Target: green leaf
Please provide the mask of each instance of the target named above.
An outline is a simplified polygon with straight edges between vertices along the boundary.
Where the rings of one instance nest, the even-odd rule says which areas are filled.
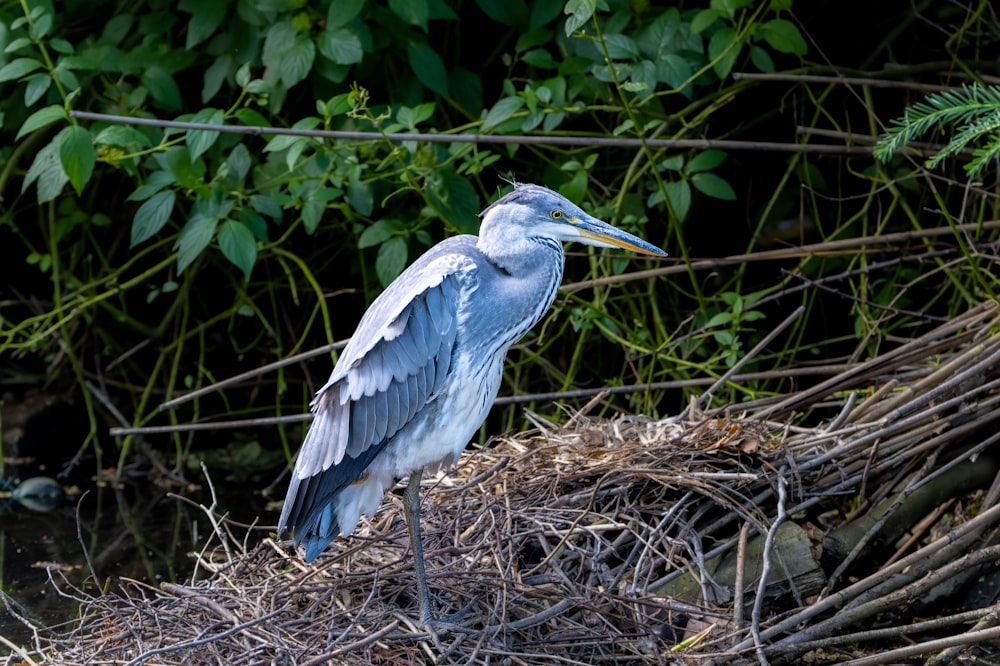
[[[131,201],[145,201],[161,190],[167,185],[175,183],[176,179],[170,172],[162,170],[157,170],[152,172],[143,184],[138,187],[128,196],[126,200]]]
[[[690,186],[687,181],[683,180],[673,182],[669,182],[665,184],[667,195],[671,208],[678,220],[683,221],[685,220],[690,209],[691,199],[691,193]]]
[[[765,40],[771,47],[780,52],[798,55],[806,55],[808,47],[797,27],[790,21],[783,19],[774,19],[759,26],[757,34]]]
[[[556,69],[558,64],[549,51],[542,49],[533,49],[526,52],[521,56],[521,60],[528,64],[541,69]]]
[[[323,56],[336,64],[347,65],[358,63],[362,61],[364,53],[360,37],[354,30],[347,28],[338,28],[332,29],[328,27],[317,39],[317,47]],[[334,2],[333,7],[338,3]]]
[[[389,7],[398,17],[408,24],[418,26],[425,32],[427,31],[427,25],[429,17],[429,8],[427,0],[389,0]]]
[[[255,211],[245,208],[239,209],[239,220],[251,231],[255,238],[266,243],[268,240],[268,230],[267,221]]]
[[[700,153],[693,158],[685,165],[684,170],[685,174],[692,174],[713,169],[723,162],[728,155],[723,151],[714,149],[704,151]]]
[[[0,83],[19,79],[23,76],[40,68],[43,67],[43,63],[36,59],[24,57],[15,59],[0,68]]]
[[[18,37],[10,42],[3,50],[3,53],[7,54],[11,54],[17,51],[32,45],[32,41],[26,37]]]
[[[586,193],[588,186],[588,176],[587,172],[583,170],[579,170],[574,174],[573,178],[559,187],[558,190],[561,194],[572,201],[578,201],[582,199]]]
[[[52,14],[45,12],[37,16],[31,24],[29,28],[29,35],[33,40],[38,41],[50,33],[53,25],[53,19]],[[41,9],[41,6],[36,6],[36,9]]]
[[[321,221],[326,208],[325,202],[315,198],[311,197],[303,203],[301,215],[306,232],[311,235],[318,227]]]
[[[177,7],[182,11],[189,12],[192,16],[188,23],[185,49],[189,49],[202,42],[212,35],[221,24],[225,16],[227,3],[223,1],[189,0],[181,0]]]
[[[258,194],[250,197],[250,203],[254,210],[261,214],[269,217],[276,221],[280,222],[283,218],[284,214],[282,208],[272,197]]]
[[[96,160],[96,154],[90,132],[77,124],[68,128],[68,133],[60,148],[60,158],[62,166],[71,183],[78,195],[82,194],[83,188],[89,180],[92,174]]]
[[[532,5],[529,22],[530,29],[536,29],[549,24],[557,18],[561,12],[563,7],[563,0],[535,0]]]
[[[448,97],[448,81],[447,72],[443,60],[426,41],[413,41],[408,44],[407,51],[410,65],[420,82],[427,88],[444,97]]]
[[[220,135],[220,131],[192,130],[187,133],[186,140],[192,163],[213,145]],[[190,122],[217,125],[221,126],[224,121],[224,113],[221,109],[207,108],[199,110],[192,118]]]
[[[374,206],[374,197],[372,187],[357,177],[352,176],[349,181],[346,195],[348,202],[355,211],[366,217],[372,214]]]
[[[224,53],[217,57],[209,67],[205,71],[201,95],[202,102],[206,103],[216,95],[232,69],[234,62],[233,56],[229,53]]]
[[[94,140],[95,144],[102,145],[115,146],[128,149],[137,148],[150,148],[152,145],[147,135],[133,127],[122,125],[109,125],[98,134]]]
[[[405,232],[406,228],[402,222],[396,219],[388,218],[382,218],[371,225],[364,230],[358,240],[358,247],[362,249],[381,244],[396,235]]]
[[[604,36],[604,43],[611,58],[615,60],[628,60],[638,58],[640,54],[639,49],[634,40],[627,36],[622,34],[610,34]]]
[[[134,247],[151,237],[160,231],[169,219],[175,204],[175,194],[172,190],[155,194],[139,207],[134,216],[132,223],[130,249]]]
[[[218,222],[217,218],[201,214],[197,214],[188,220],[181,232],[179,237],[174,247],[178,252],[178,273],[182,273],[202,252],[206,248],[213,238]]]
[[[162,152],[154,154],[154,159],[162,168],[172,173],[178,183],[187,189],[193,189],[203,184],[206,168],[202,160],[192,161],[186,145],[175,145]]]
[[[383,243],[379,248],[376,260],[376,274],[383,286],[387,286],[402,272],[405,267],[408,253],[406,240],[400,236],[396,236]]]
[[[219,229],[218,236],[219,245],[223,255],[231,262],[244,272],[245,279],[249,280],[257,255],[257,247],[254,235],[248,227],[242,223],[234,220],[226,220]]]
[[[728,312],[719,312],[712,317],[705,323],[704,328],[712,328],[731,323],[733,319],[732,313]]]
[[[699,34],[715,23],[720,17],[719,12],[714,9],[708,8],[698,12],[692,20],[689,27],[690,34],[695,35]]]
[[[465,233],[475,233],[478,225],[477,214],[481,206],[478,196],[468,180],[449,168],[439,169],[440,179],[434,186],[426,189],[427,195],[444,220],[460,232]]]
[[[300,36],[283,55],[281,62],[281,81],[285,86],[290,87],[304,80],[308,75],[312,68],[315,57],[316,46],[312,40],[305,36]]]
[[[252,165],[252,160],[245,144],[239,142],[232,150],[227,158],[226,163],[232,178],[237,183],[241,183],[246,177]]]
[[[333,0],[330,4],[327,16],[327,29],[334,28],[338,28],[345,25],[359,14],[364,5],[364,0]]]
[[[679,89],[686,84],[693,75],[694,70],[689,60],[677,54],[667,54],[657,59],[655,66],[657,79],[675,89]]]
[[[713,173],[709,172],[695,173],[690,179],[695,188],[707,195],[720,200],[734,200],[737,198],[735,192],[727,181]]]
[[[564,13],[568,15],[565,24],[565,33],[567,37],[571,37],[575,32],[588,22],[596,11],[597,0],[568,0],[565,6]]]
[[[37,181],[37,199],[39,203],[51,201],[60,194],[65,185],[68,181],[68,177],[63,169],[60,158],[61,147],[63,142],[69,134],[69,127],[62,130],[54,137],[50,143],[38,151],[22,183],[22,192],[26,191],[31,184]]]
[[[22,125],[15,138],[15,142],[19,140],[25,135],[60,119],[68,119],[68,115],[64,107],[60,105],[52,105],[38,110],[31,114]]]
[[[713,63],[713,70],[720,79],[725,79],[731,70],[739,53],[740,48],[737,32],[728,26],[712,34],[708,47],[708,54]]]
[[[482,131],[487,131],[499,125],[510,118],[522,108],[525,102],[523,98],[516,96],[501,99],[487,114],[483,121]]]
[[[399,108],[396,114],[397,121],[409,129],[415,129],[418,124],[428,119],[433,115],[436,103],[430,102],[412,108],[404,106]]]
[[[485,14],[495,21],[503,25],[520,30],[526,26],[529,16],[528,9],[524,0],[476,0],[476,3]]]
[[[31,107],[47,92],[52,82],[51,77],[43,72],[27,77],[24,98],[25,107]]]
[[[166,109],[174,111],[179,111],[182,105],[181,94],[176,82],[168,72],[158,65],[153,65],[145,69],[141,77],[141,83],[149,91],[150,95]]]
[[[303,136],[283,135],[275,135],[267,144],[264,148],[264,152],[276,152],[288,149],[296,143],[306,141],[312,140]],[[314,129],[321,122],[319,118],[311,117],[307,117],[299,120],[293,125],[293,129]]]

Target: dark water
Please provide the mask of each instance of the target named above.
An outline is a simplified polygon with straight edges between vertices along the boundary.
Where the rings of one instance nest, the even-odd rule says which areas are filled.
[[[218,544],[206,514],[194,505],[169,496],[169,492],[208,506],[213,501],[204,480],[180,487],[166,487],[142,478],[132,480],[118,488],[92,483],[86,491],[68,498],[62,505],[45,512],[33,511],[8,500],[0,509],[0,586],[19,611],[41,625],[54,626],[79,616],[78,604],[58,594],[49,577],[54,578],[65,588],[67,581],[92,595],[122,577],[144,580],[154,585],[162,581],[182,582],[189,579],[194,567],[193,552]],[[264,523],[274,522],[258,486],[227,485],[213,478],[220,512],[228,512],[233,520],[249,523],[260,515]],[[0,635],[16,645],[30,646],[32,631],[0,605]],[[9,650],[0,644],[0,656]]]

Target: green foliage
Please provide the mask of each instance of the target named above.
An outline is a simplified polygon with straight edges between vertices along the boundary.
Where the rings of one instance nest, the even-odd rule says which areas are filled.
[[[155,418],[158,401],[232,373],[243,364],[259,365],[349,333],[363,306],[425,249],[450,233],[476,233],[479,212],[498,190],[501,175],[549,185],[606,218],[687,258],[685,234],[703,201],[736,201],[740,195],[725,173],[733,161],[724,151],[646,147],[642,150],[532,145],[512,137],[508,145],[387,140],[389,133],[565,134],[642,140],[699,138],[736,89],[733,71],[772,71],[777,60],[797,64],[806,44],[790,16],[791,2],[699,2],[677,6],[612,0],[477,0],[474,4],[431,0],[288,0],[208,2],[155,0],[94,13],[88,3],[29,0],[0,8],[0,81],[6,88],[0,118],[13,167],[2,176],[7,211],[0,226],[16,261],[46,276],[53,292],[36,298],[52,305],[47,310],[0,322],[0,352],[42,352],[65,363],[54,371],[70,382],[113,368],[113,385],[131,387],[121,408],[138,425]],[[667,314],[700,289],[694,276],[681,287],[648,283],[593,290],[566,313],[556,311],[508,376],[512,392],[571,385],[603,340],[622,346],[621,356],[590,369],[611,381],[661,376],[679,355],[699,353],[671,345]],[[365,132],[363,140],[226,133],[213,128],[233,125]],[[310,391],[281,375],[255,408],[299,412]],[[639,261],[595,255],[570,261],[569,279],[624,273]],[[191,131],[77,118],[70,110],[185,121],[209,126]],[[739,355],[747,314],[712,333],[731,332],[723,365]],[[108,354],[90,369],[90,342]],[[237,412],[223,393],[213,408]],[[78,354],[56,355],[56,339]],[[191,444],[177,439],[178,456]]]
[[[906,110],[903,118],[894,120],[876,146],[875,157],[884,162],[918,137],[946,125],[957,125],[957,130],[942,149],[926,161],[927,168],[935,168],[945,159],[963,151],[972,143],[983,142],[974,150],[972,158],[964,167],[970,178],[981,178],[990,165],[1000,159],[1000,87],[975,84],[958,89],[932,94]]]

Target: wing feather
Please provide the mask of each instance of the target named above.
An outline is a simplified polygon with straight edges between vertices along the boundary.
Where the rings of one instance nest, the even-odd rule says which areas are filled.
[[[306,543],[307,557],[316,557],[340,531],[338,496],[346,487],[364,477],[368,466],[395,435],[419,414],[421,409],[444,388],[453,353],[462,289],[475,289],[475,261],[459,252],[426,259],[427,254],[399,277],[369,308],[340,358],[328,382],[318,393],[311,406],[316,414],[300,451],[279,523],[279,533],[290,528],[295,544]]]

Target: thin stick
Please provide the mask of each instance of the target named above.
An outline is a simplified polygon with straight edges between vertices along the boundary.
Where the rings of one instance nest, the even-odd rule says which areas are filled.
[[[769,663],[765,655],[760,629],[761,614],[770,570],[770,558],[774,545],[777,530],[786,517],[785,507],[786,497],[786,483],[783,476],[779,473],[777,477],[778,487],[777,515],[767,533],[762,553],[761,571],[751,616],[751,631],[758,660],[762,666],[768,666]]]
[[[698,399],[697,404],[699,408],[704,408],[716,390],[727,382],[743,367],[768,345],[772,340],[789,326],[805,312],[805,307],[801,305],[772,330],[767,335],[724,374],[704,393]]]
[[[221,389],[227,386],[238,383],[302,361],[345,347],[348,341],[342,340],[265,365],[253,370],[238,374],[210,385],[185,394],[163,403],[159,407],[159,411],[165,411],[176,407],[184,403]]]
[[[656,148],[744,150],[852,155],[871,155],[873,147],[729,140],[616,138],[596,136],[506,135],[427,133],[385,133],[356,131],[314,130],[273,127],[221,125],[203,123],[172,121],[72,110],[70,116],[77,119],[188,130],[231,133],[257,136],[282,135],[322,139],[345,140],[411,142],[537,145],[635,148],[652,147]]]

